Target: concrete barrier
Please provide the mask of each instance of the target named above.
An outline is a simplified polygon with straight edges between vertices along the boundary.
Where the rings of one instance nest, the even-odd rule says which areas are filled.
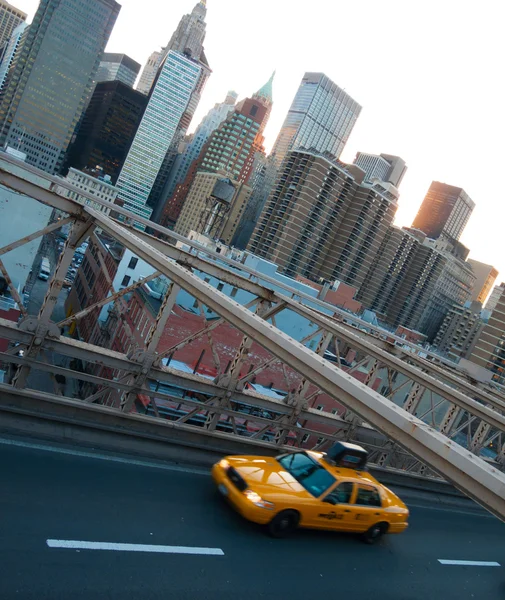
[[[114,409],[27,390],[17,390],[0,384],[0,432],[10,435],[21,435],[53,442],[123,453],[128,455],[208,468],[222,456],[230,454],[259,454],[273,456],[279,452],[263,442],[246,438],[237,439],[220,432],[211,432],[185,425],[178,425],[169,421],[136,414],[123,414]],[[370,472],[385,484],[395,489],[409,490],[413,494],[420,492],[462,500],[475,505],[449,483],[399,471],[371,467]]]

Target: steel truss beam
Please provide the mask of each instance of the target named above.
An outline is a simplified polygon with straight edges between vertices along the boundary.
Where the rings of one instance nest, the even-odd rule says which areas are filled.
[[[460,446],[450,441],[446,437],[345,373],[263,320],[182,267],[170,261],[162,254],[94,209],[85,206],[85,211],[107,232],[198,300],[206,305],[245,335],[252,337],[263,347],[332,397],[336,398],[363,419],[454,483],[461,490],[499,517],[505,519],[505,476]],[[425,376],[420,383],[439,387],[442,394],[453,398],[457,403],[465,405],[465,409],[500,429],[505,429],[505,419],[500,415],[431,378]],[[329,318],[318,317],[320,326],[332,333],[338,334]],[[389,356],[378,356],[379,360],[388,364]],[[412,367],[413,380],[420,377]],[[289,305],[290,299],[285,296],[284,300]]]
[[[505,518],[505,476],[463,448],[387,400],[278,330],[275,326],[265,322],[170,259],[134,234],[94,209],[62,198],[4,170],[0,175],[0,181],[14,189],[80,218],[84,213],[90,217],[93,224],[102,228],[185,290],[247,336],[251,337],[284,364],[289,366],[326,393],[337,399],[366,422],[370,423],[411,453],[453,482],[463,491],[501,518]],[[501,415],[443,384],[403,361],[395,358],[357,336],[349,333],[328,316],[301,304],[298,298],[320,306],[332,314],[340,312],[321,301],[293,291],[294,298],[280,294],[274,294],[271,300],[285,302],[287,307],[340,339],[349,339],[351,343],[375,359],[404,373],[414,381],[445,397],[457,407],[457,412],[464,410],[502,431],[504,423]],[[28,335],[28,343],[39,340],[41,346],[61,344],[61,340],[48,340],[40,329]],[[237,270],[247,272],[246,268],[202,248],[205,255],[228,264]],[[41,319],[43,325],[52,312],[53,293],[42,309]],[[486,403],[501,411],[505,405],[500,398],[486,394]],[[89,356],[89,349],[69,344],[65,349],[74,355]],[[108,352],[109,362],[121,362],[123,356]],[[51,287],[58,289],[60,268]],[[109,205],[112,209],[124,214],[124,209]],[[91,353],[98,362],[98,353],[94,347]],[[157,227],[158,231],[176,237],[172,233]],[[481,392],[475,394],[472,386],[472,395],[480,398]],[[53,184],[61,185],[61,180],[52,180]],[[325,416],[336,424],[337,418]],[[9,159],[2,163],[11,162],[16,166],[16,162]],[[346,314],[346,318],[361,321]],[[184,377],[187,386],[190,378]],[[136,221],[142,220],[129,214]]]

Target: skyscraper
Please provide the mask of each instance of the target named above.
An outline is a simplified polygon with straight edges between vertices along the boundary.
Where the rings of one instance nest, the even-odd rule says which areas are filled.
[[[430,238],[437,239],[443,233],[456,240],[459,239],[476,205],[462,188],[433,181],[411,227],[421,230]]]
[[[226,211],[225,220],[231,217],[240,219],[251,191],[250,187],[243,192],[242,185],[247,183],[251,175],[256,149],[256,142],[268,108],[261,101],[248,98],[238,103],[235,109],[228,117],[211,135],[194,167],[189,172],[185,182],[179,186],[175,195],[183,200],[180,205],[180,215],[174,230],[185,235],[191,230],[203,233],[199,216],[195,206],[201,204],[201,197],[195,192],[203,173],[217,174],[221,179],[226,178],[238,192],[240,199],[240,211],[235,199],[227,204],[231,211]],[[220,202],[218,208],[224,209],[224,205]],[[229,230],[223,222],[223,229]],[[207,183],[210,178],[204,178]]]
[[[468,259],[468,262],[472,269],[476,277],[474,289],[470,300],[479,302],[483,305],[490,293],[499,274],[498,270],[491,265],[488,265],[474,259]]]
[[[142,71],[140,79],[136,89],[147,96],[149,93],[156,76],[161,60],[163,50],[161,51],[154,51],[150,56]]]
[[[188,141],[183,153],[177,157],[167,182],[164,195],[168,198],[173,195],[176,185],[180,183],[185,179],[191,165],[199,156],[205,144],[210,136],[228,116],[235,108],[237,97],[236,92],[230,91],[223,102],[215,105],[201,121],[194,133]]]
[[[27,14],[13,6],[4,0],[0,0],[0,48],[9,41],[14,30],[27,19]]]
[[[153,210],[147,206],[147,201],[169,148],[176,133],[196,85],[200,79],[201,69],[199,63],[177,52],[169,51],[160,68],[150,96],[148,104],[117,182],[120,197],[124,202],[125,207],[138,215],[149,218]]]
[[[169,51],[180,53],[199,63],[200,69],[200,76],[194,88],[166,154],[163,162],[151,191],[148,204],[155,212],[155,218],[159,213],[163,205],[165,187],[173,167],[174,162],[178,152],[179,146],[186,134],[200,100],[202,92],[211,73],[205,54],[203,45],[206,33],[206,0],[201,0],[195,6],[191,13],[183,16],[167,47],[163,49],[160,58],[160,65]]]
[[[302,275],[316,282],[320,278],[330,281],[337,279],[356,288],[361,286],[397,209],[397,189],[384,182],[366,183],[362,170],[352,165],[347,165],[311,151],[297,150],[287,154],[253,234],[248,249],[258,255],[274,262],[289,276]]]
[[[262,102],[248,98],[240,102],[218,128],[214,130],[203,147],[198,159],[191,166],[184,181],[176,186],[175,192],[168,200],[164,208],[160,223],[169,227],[176,223],[188,198],[197,175],[200,171],[213,173],[217,173],[239,183],[247,183],[251,175],[259,129],[264,120],[267,109]]]
[[[133,88],[140,69],[141,65],[125,54],[115,53],[105,53],[100,63],[96,78],[96,82],[111,81],[119,81]]]
[[[390,226],[368,272],[365,281],[358,293],[358,299],[368,308],[379,314],[389,325],[396,327],[401,325],[411,329],[417,329],[421,318],[429,299],[440,276],[446,260],[442,254],[425,242],[426,238],[425,234],[417,230]]]
[[[20,50],[26,36],[26,30],[29,26],[24,22],[23,22],[15,28],[10,38],[4,47],[2,59],[0,65],[0,90],[2,90],[6,81],[9,71],[13,64],[16,57]]]
[[[475,344],[470,360],[476,364],[492,372],[493,380],[501,384],[505,384],[505,288],[500,287],[501,295],[498,297],[496,305],[489,319],[488,323],[481,331]]]
[[[385,154],[376,155],[358,152],[353,163],[365,171],[367,181],[371,181],[374,179],[378,179],[382,181],[389,182],[397,188],[399,187],[407,170],[406,162],[399,157]]]
[[[307,72],[304,76],[272,151],[278,168],[289,151],[301,148],[315,151],[319,153],[327,153],[338,160],[361,111],[361,106],[343,90],[322,73],[315,73]]]
[[[91,91],[100,60],[121,7],[113,0],[41,0],[16,62],[9,73],[5,89],[0,101],[0,144],[13,147],[25,153],[27,162],[49,172],[59,171],[67,147]]]
[[[66,168],[73,167],[79,170],[101,167],[106,175],[111,177],[112,183],[116,183],[147,104],[147,97],[129,86],[119,81],[105,81],[97,84],[82,120],[78,133],[68,152],[66,162]]]

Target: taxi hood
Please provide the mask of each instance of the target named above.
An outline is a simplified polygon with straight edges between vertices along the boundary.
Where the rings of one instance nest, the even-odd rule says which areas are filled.
[[[311,496],[297,480],[285,470],[281,464],[273,457],[255,456],[234,456],[226,458],[230,465],[237,470],[237,471],[246,482],[249,488],[255,491],[267,500],[274,500],[275,497],[286,497],[311,498]]]

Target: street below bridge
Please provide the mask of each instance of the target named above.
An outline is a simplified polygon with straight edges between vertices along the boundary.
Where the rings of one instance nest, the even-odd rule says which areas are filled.
[[[453,600],[505,598],[505,525],[486,514],[407,502],[411,507],[410,529],[403,535],[386,537],[382,542],[372,547],[351,536],[301,530],[289,539],[273,540],[260,528],[241,519],[219,498],[207,473],[202,469],[172,466],[74,449],[49,448],[3,438],[0,442],[1,487],[0,498],[0,598],[46,600],[116,599],[225,600],[348,598],[354,600]],[[444,564],[439,561],[470,561],[466,565]]]

